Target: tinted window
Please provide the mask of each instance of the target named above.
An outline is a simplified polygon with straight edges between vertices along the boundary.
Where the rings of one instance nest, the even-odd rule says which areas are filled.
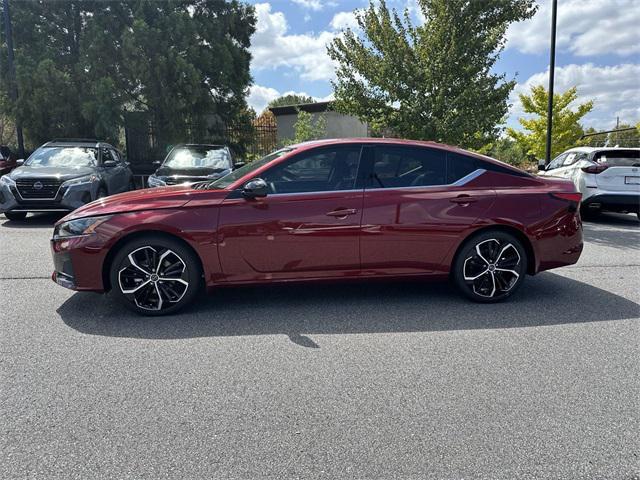
[[[604,164],[610,166],[640,166],[640,151],[628,150],[630,151],[607,151],[596,154],[594,161],[600,164]]]
[[[264,172],[261,176],[269,185],[271,193],[295,193],[346,190],[354,189],[355,186],[361,146],[343,146],[312,150],[308,152],[304,152],[297,156]]]
[[[374,149],[373,180],[372,188],[396,188],[416,186],[429,186],[446,184],[446,154],[442,151],[423,148],[413,148],[389,146],[379,146]]]
[[[447,174],[447,183],[450,184],[459,180],[473,172],[479,168],[484,168],[484,165],[481,165],[478,159],[464,155],[449,152],[447,156],[448,157]]]
[[[546,170],[550,170],[561,167],[563,165],[565,158],[566,160],[567,154],[563,153],[552,160]]]

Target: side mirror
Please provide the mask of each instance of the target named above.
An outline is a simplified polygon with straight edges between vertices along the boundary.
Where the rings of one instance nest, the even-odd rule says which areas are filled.
[[[538,162],[538,171],[545,171],[547,167],[547,166],[544,159],[539,159]]]
[[[23,159],[20,159],[16,160],[16,166],[18,166],[18,167],[23,165],[25,160]]]
[[[244,198],[250,199],[264,197],[266,197],[268,193],[268,185],[263,179],[259,178],[254,178],[245,184],[242,190],[242,194]]]
[[[246,165],[246,162],[242,161],[236,161],[235,163],[234,161],[233,168],[234,170],[242,167]]]
[[[103,162],[103,166],[106,168],[112,168],[117,166],[117,162],[113,160],[107,160]]]

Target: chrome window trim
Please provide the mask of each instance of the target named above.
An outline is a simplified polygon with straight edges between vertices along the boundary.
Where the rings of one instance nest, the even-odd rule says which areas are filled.
[[[467,175],[452,183],[448,184],[444,184],[423,186],[391,187],[364,188],[344,190],[332,190],[308,192],[286,193],[269,193],[266,197],[277,196],[306,195],[333,193],[344,193],[365,191],[400,190],[430,189],[448,187],[458,187],[463,186],[487,172],[487,170],[481,168],[475,170]]]

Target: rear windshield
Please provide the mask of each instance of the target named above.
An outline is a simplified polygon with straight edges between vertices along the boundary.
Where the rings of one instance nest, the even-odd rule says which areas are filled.
[[[604,164],[613,167],[623,167],[640,166],[640,151],[635,151],[631,150],[629,151],[607,151],[596,154],[594,161],[599,164]]]

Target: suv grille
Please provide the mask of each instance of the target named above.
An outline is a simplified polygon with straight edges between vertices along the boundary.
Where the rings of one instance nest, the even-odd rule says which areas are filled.
[[[21,197],[25,199],[52,199],[56,197],[58,191],[62,181],[57,179],[21,179],[16,181],[16,185]]]

